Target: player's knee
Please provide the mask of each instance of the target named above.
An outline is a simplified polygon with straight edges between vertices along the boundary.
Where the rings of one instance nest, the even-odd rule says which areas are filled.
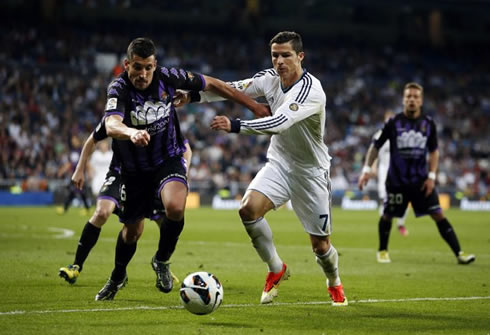
[[[327,253],[330,248],[330,245],[328,237],[327,239],[312,239],[311,244],[312,242],[312,248],[313,252],[317,255],[323,255]]]
[[[141,235],[141,233],[135,232],[131,232],[127,234],[126,233],[125,243],[128,244],[132,244],[137,242]]]
[[[102,222],[102,224],[106,222],[111,214],[112,214],[112,210],[108,208],[104,207],[99,207],[99,205],[96,209],[95,214],[96,219],[98,222]]]
[[[383,220],[387,222],[391,222],[392,221],[392,217],[386,214],[383,214],[382,217]]]
[[[143,222],[141,221],[142,222],[130,225],[125,225],[123,233],[123,239],[126,244],[131,244],[136,243],[139,239],[143,232]]]
[[[441,212],[438,212],[430,214],[431,218],[436,222],[439,222],[445,219],[445,217],[443,213]]]
[[[314,254],[319,255],[323,255],[327,253],[329,249],[329,247],[321,246],[316,246],[318,247],[313,247],[312,249],[314,253]]]
[[[249,221],[257,219],[258,217],[255,212],[252,206],[248,203],[242,203],[239,210],[239,215],[243,222],[244,221]]]
[[[185,202],[181,203],[180,203],[176,201],[171,201],[170,203],[166,204],[165,209],[167,218],[174,221],[180,221],[184,217],[185,209]]]

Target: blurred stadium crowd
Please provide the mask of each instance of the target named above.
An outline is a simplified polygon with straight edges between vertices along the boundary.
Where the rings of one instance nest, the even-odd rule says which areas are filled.
[[[332,158],[332,176],[335,189],[354,190],[372,134],[382,126],[383,114],[389,109],[400,113],[402,88],[407,81],[417,81],[425,87],[424,112],[434,117],[439,131],[440,164],[438,179],[441,190],[459,191],[471,197],[490,198],[489,156],[490,152],[490,73],[488,67],[488,51],[467,49],[419,48],[404,46],[369,46],[346,42],[320,43],[305,36],[305,67],[320,79],[327,95],[327,142]],[[53,181],[68,177],[59,174],[60,167],[70,160],[70,153],[78,150],[103,115],[107,85],[122,69],[120,63],[108,70],[96,65],[99,55],[115,55],[120,61],[132,36],[113,28],[105,27],[101,33],[68,25],[51,29],[18,25],[0,36],[0,178],[5,184],[21,180],[25,189],[48,189]],[[240,136],[212,132],[208,126],[215,113],[251,119],[251,113],[229,102],[209,104],[195,104],[184,107],[179,112],[182,128],[193,149],[192,167],[190,173],[191,189],[209,192],[228,187],[232,196],[240,194],[265,161],[268,137]],[[240,36],[229,38],[226,33],[186,32],[159,33],[153,31],[150,35],[159,47],[157,63],[170,67],[180,67],[227,80],[247,78],[270,65],[267,42],[271,36]]]

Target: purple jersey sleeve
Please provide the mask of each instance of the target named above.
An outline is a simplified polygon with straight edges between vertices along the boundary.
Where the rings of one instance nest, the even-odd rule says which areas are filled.
[[[95,142],[97,142],[106,139],[108,136],[106,131],[105,122],[105,118],[103,118],[99,123],[93,132],[93,138]]]
[[[437,131],[436,128],[435,122],[431,119],[430,122],[431,131],[430,132],[427,143],[427,147],[429,152],[433,152],[438,149]]]
[[[199,74],[181,69],[161,67],[160,69],[162,77],[169,87],[170,86],[176,89],[179,89],[199,91],[204,89],[206,84],[204,77],[200,74]]]
[[[387,121],[381,131],[381,133],[378,138],[373,138],[373,144],[378,151],[389,138],[390,130],[393,125],[393,118],[391,118],[391,119]]]
[[[128,85],[125,79],[121,76],[112,81],[109,85],[107,91],[107,100],[105,108],[105,116],[115,115],[119,115],[124,118],[124,108],[128,89]]]

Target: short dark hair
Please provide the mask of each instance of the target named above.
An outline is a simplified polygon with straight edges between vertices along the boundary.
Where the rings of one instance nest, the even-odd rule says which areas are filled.
[[[424,92],[423,87],[419,84],[415,82],[408,82],[404,87],[404,92],[407,89],[417,89],[421,92],[422,96]]]
[[[284,43],[291,42],[293,50],[297,53],[302,52],[303,52],[303,44],[301,36],[298,33],[290,31],[282,31],[277,34],[270,40],[269,45],[271,47],[273,43],[282,44]]]
[[[140,37],[133,40],[129,45],[127,51],[127,58],[132,59],[134,55],[136,55],[142,58],[147,58],[156,54],[156,49],[154,43],[150,38]]]

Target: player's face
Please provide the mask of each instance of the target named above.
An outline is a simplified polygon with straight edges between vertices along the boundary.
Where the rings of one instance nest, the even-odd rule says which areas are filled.
[[[278,73],[281,78],[287,78],[295,75],[302,72],[302,68],[301,63],[304,57],[304,52],[296,53],[292,47],[291,42],[281,44],[273,43],[271,46],[271,56],[273,65],[275,69]]]
[[[421,109],[423,102],[422,92],[418,89],[414,88],[407,88],[404,92],[403,101],[404,111],[405,115],[409,117],[414,118],[418,117],[421,112]]]
[[[134,55],[130,60],[126,59],[124,63],[129,78],[134,87],[139,90],[144,90],[149,86],[152,81],[154,72],[156,68],[156,60],[154,55],[146,58],[142,58],[136,55]]]

